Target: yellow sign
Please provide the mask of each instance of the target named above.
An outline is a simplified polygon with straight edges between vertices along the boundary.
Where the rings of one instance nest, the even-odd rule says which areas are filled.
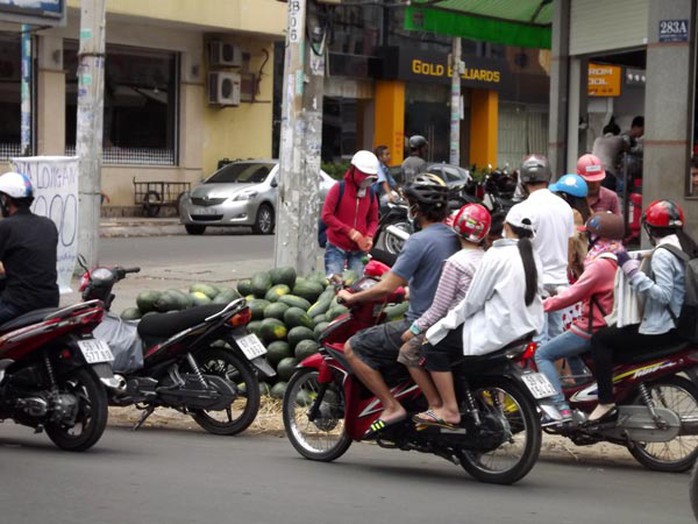
[[[453,73],[452,67],[437,63],[424,61],[414,58],[411,62],[411,72],[415,75],[421,75],[437,77],[452,77]],[[500,71],[482,68],[469,68],[466,61],[466,66],[460,76],[465,80],[469,80],[493,83],[499,83],[501,76]]]
[[[621,67],[617,66],[589,63],[588,68],[588,96],[601,97],[616,97],[621,95]]]

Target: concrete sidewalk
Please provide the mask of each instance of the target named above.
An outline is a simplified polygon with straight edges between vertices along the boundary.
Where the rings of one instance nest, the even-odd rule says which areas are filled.
[[[180,223],[178,217],[167,218],[125,217],[117,218],[102,218],[100,221],[100,237],[104,238],[127,237],[138,237],[159,236],[182,235],[186,234],[185,228]]]

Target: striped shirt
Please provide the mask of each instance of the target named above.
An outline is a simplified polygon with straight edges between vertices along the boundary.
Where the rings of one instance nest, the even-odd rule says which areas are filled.
[[[421,331],[425,331],[446,315],[449,310],[457,305],[464,299],[476,270],[479,266],[484,254],[483,249],[462,249],[444,261],[441,275],[433,301],[429,309],[418,319],[414,323]]]

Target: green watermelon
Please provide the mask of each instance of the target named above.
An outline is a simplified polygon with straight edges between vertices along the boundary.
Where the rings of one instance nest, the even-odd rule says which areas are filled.
[[[253,320],[247,324],[247,329],[252,333],[258,336],[259,338],[262,324],[263,320]]]
[[[139,293],[136,299],[136,303],[139,310],[143,314],[156,310],[156,301],[160,298],[161,292],[157,291],[144,291]]]
[[[211,298],[203,292],[199,291],[194,291],[196,292],[189,293],[193,300],[193,304],[196,306],[211,304],[212,302]]]
[[[124,309],[120,316],[124,320],[137,320],[141,318],[142,314],[139,308],[135,307],[132,307]]]
[[[191,285],[189,289],[189,293],[192,294],[199,292],[205,294],[209,299],[213,300],[220,292],[220,291],[217,287],[210,284],[204,283],[196,283]]]
[[[320,272],[316,272],[309,275],[305,280],[315,282],[319,284],[323,287],[323,290],[329,283],[329,282],[325,274]]]
[[[328,322],[327,317],[325,314],[321,314],[314,317],[313,316],[313,321],[315,325],[319,324],[320,323]]]
[[[281,381],[285,382],[289,380],[295,371],[298,364],[298,360],[294,357],[290,357],[284,359],[278,363],[276,370],[279,378]]]
[[[266,382],[259,382],[259,387],[260,395],[263,396],[267,396],[270,394],[271,388]]]
[[[254,299],[249,301],[248,306],[252,314],[252,320],[262,320],[264,317],[264,310],[270,303],[263,299]]]
[[[213,301],[214,304],[226,304],[234,300],[241,298],[240,293],[234,289],[230,288],[227,288],[222,290],[218,293]]]
[[[312,317],[322,314],[326,313],[330,306],[333,299],[328,296],[324,299],[322,294],[317,302],[316,302],[307,310],[308,314]]]
[[[270,343],[267,347],[267,351],[268,351],[266,356],[268,360],[273,367],[276,367],[279,362],[285,358],[292,357],[293,353],[288,343],[284,341],[277,341]]]
[[[246,296],[252,294],[252,290],[251,279],[244,279],[237,282],[237,289],[238,293],[242,296]]]
[[[260,332],[261,339],[266,343],[270,343],[279,340],[284,340],[287,335],[287,329],[283,322],[274,318],[267,318],[262,321]]]
[[[304,326],[310,328],[314,327],[314,323],[311,317],[303,310],[299,308],[295,307],[291,307],[284,313],[284,317],[283,319],[286,325],[289,329],[293,328],[297,326]]]
[[[315,339],[318,340],[320,339],[320,335],[329,324],[329,322],[320,322],[315,326],[313,331]]]
[[[290,267],[280,267],[278,268],[274,268],[269,271],[269,274],[273,285],[284,284],[292,288],[295,284],[297,274],[294,268]]]
[[[307,311],[311,306],[311,302],[305,299],[295,295],[291,294],[287,294],[280,297],[277,301],[286,304],[292,307],[297,307],[303,310],[303,311]]]
[[[291,291],[288,285],[283,284],[279,284],[271,287],[265,295],[265,299],[271,302],[276,302],[282,296],[287,294]]]
[[[267,292],[272,286],[272,282],[268,272],[264,271],[255,273],[252,277],[251,282],[251,290],[254,295],[258,298],[264,298]]]
[[[298,326],[293,328],[288,332],[287,336],[287,340],[291,348],[291,349],[295,349],[296,345],[302,340],[315,340],[314,334],[312,330],[304,326]]]
[[[280,381],[273,386],[270,391],[270,397],[278,399],[283,399],[287,386],[287,382]]]
[[[338,305],[329,309],[326,315],[327,321],[331,321],[343,314],[349,311],[349,310],[346,306]]]
[[[342,281],[343,281],[345,285],[349,286],[353,284],[357,279],[357,273],[351,270],[345,270],[342,274]]]
[[[285,312],[289,309],[288,305],[278,302],[273,302],[264,309],[264,318],[275,318],[281,320],[283,320]]]
[[[407,311],[409,307],[409,302],[404,302],[387,306],[383,309],[386,316],[386,321],[391,321],[400,319],[404,318],[404,315]]]
[[[161,293],[158,299],[156,300],[155,305],[156,310],[160,312],[176,311],[186,309],[189,302],[188,298],[182,298],[183,293],[175,290],[168,290]]]
[[[320,346],[313,340],[301,340],[296,346],[294,350],[294,355],[297,360],[301,362],[306,358],[314,354],[319,350]]]
[[[314,281],[306,280],[301,281],[297,280],[293,290],[293,294],[307,300],[311,303],[315,302],[324,290],[324,286]]]

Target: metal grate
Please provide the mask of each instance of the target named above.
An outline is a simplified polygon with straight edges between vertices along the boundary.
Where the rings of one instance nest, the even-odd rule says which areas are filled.
[[[212,206],[221,204],[225,202],[227,198],[211,198],[191,197],[192,204],[200,206]]]
[[[108,164],[127,164],[150,165],[175,165],[175,153],[173,149],[138,148],[118,147],[105,147],[103,150],[103,163]],[[71,156],[75,155],[75,145],[66,146],[66,155]]]
[[[21,143],[0,143],[0,160],[6,160],[12,157],[16,157],[21,156]]]

